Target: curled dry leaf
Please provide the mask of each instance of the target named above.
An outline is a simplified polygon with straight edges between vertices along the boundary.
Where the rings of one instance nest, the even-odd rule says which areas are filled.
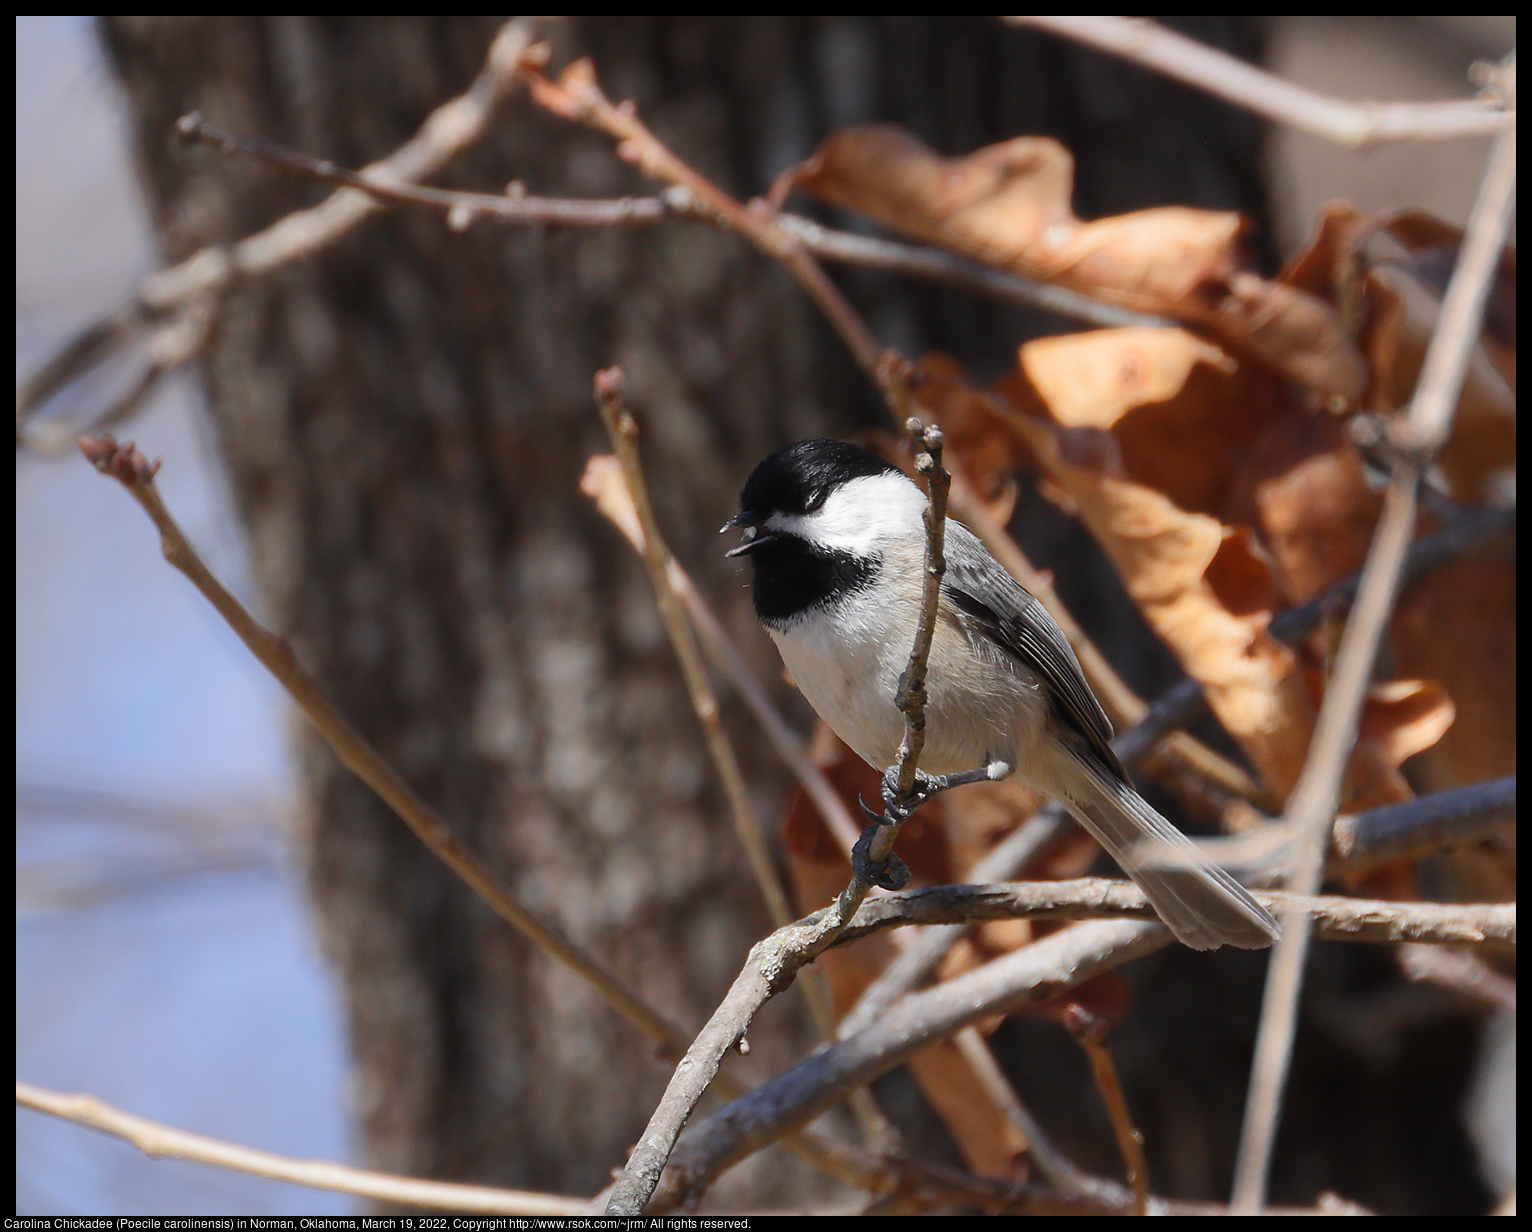
[[[1372,220],[1371,227],[1387,232],[1411,254],[1410,268],[1413,275],[1439,297],[1444,293],[1455,264],[1464,233],[1462,228],[1421,210],[1407,209],[1389,212]],[[1505,350],[1512,366],[1508,378],[1514,385],[1514,350],[1516,338],[1516,254],[1513,246],[1502,250],[1484,314],[1484,331],[1492,343]]]
[[[1358,572],[1364,562],[1382,500],[1368,483],[1362,461],[1338,419],[1291,406],[1275,416],[1249,450],[1231,508],[1231,520],[1246,521],[1258,528],[1287,599],[1294,603],[1306,601],[1330,585]]]
[[[791,181],[821,199],[864,214],[893,229],[1026,276],[1063,285],[1105,301],[1202,325],[1241,351],[1321,393],[1355,403],[1366,386],[1366,366],[1329,304],[1300,287],[1271,282],[1238,269],[1235,250],[1247,223],[1237,213],[1165,206],[1085,223],[1072,211],[1073,161],[1067,150],[1049,137],[1019,137],[954,159],[939,155],[903,129],[887,124],[847,128],[831,136],[811,158],[790,175]]]
[[[1205,685],[1213,709],[1277,792],[1286,794],[1301,768],[1313,715],[1294,654],[1265,631],[1282,598],[1270,565],[1244,529],[1226,527],[1218,516],[1237,482],[1236,463],[1251,438],[1280,405],[1272,391],[1223,353],[1176,329],[1124,329],[1040,339],[1020,347],[1018,367],[994,401],[996,413],[1026,441],[1046,472],[1111,557],[1134,600],[1193,677]]]
[[[1435,745],[1453,725],[1456,709],[1445,691],[1437,682],[1396,680],[1374,683],[1369,689],[1359,718],[1358,733],[1340,806],[1343,811],[1357,811],[1407,800],[1414,794],[1399,767],[1409,758]],[[1351,892],[1400,901],[1419,899],[1414,859],[1395,860],[1347,879]],[[1315,692],[1323,685],[1315,671],[1309,677]]]
[[[1369,689],[1359,728],[1359,740],[1376,745],[1382,758],[1395,765],[1436,744],[1454,721],[1455,709],[1445,690],[1437,682],[1394,680],[1374,683]]]
[[[1183,510],[1159,492],[1081,461],[1062,431],[1042,421],[1019,415],[1016,422],[1114,564],[1140,610],[1177,656],[1188,674],[1202,683],[1211,707],[1279,796],[1294,786],[1305,755],[1314,714],[1293,653],[1266,632],[1277,593],[1269,565],[1254,551],[1247,532],[1223,526],[1216,518]]]
[[[1039,340],[1020,349],[1018,366],[994,387],[1012,407],[1034,417],[1048,419],[1060,427],[1061,449],[1083,464],[1093,451],[1120,476],[1161,492],[1185,510],[1220,516],[1236,481],[1238,464],[1257,434],[1280,407],[1280,386],[1269,375],[1179,328],[1100,330]]]
[[[1391,413],[1409,402],[1435,322],[1433,310],[1424,315],[1374,270],[1367,269],[1366,245],[1380,231],[1388,231],[1407,248],[1427,253],[1455,252],[1462,230],[1415,210],[1364,217],[1348,202],[1332,202],[1323,207],[1313,239],[1282,273],[1280,280],[1320,296],[1350,302],[1360,346],[1370,372],[1365,404],[1378,413]],[[1471,363],[1453,422],[1453,432],[1438,461],[1454,497],[1470,502],[1483,499],[1487,485],[1515,462],[1515,347],[1500,344],[1488,328],[1483,336],[1485,354]],[[1506,251],[1491,302],[1499,301],[1502,324],[1514,333],[1514,251]],[[1418,266],[1412,269],[1418,280],[1430,286],[1429,272]]]
[[[821,199],[865,214],[891,228],[1035,278],[1060,282],[1143,311],[1161,311],[1189,301],[1204,278],[1232,273],[1231,247],[1244,226],[1238,214],[1169,207],[1083,224],[1072,212],[1073,158],[1056,140],[1025,136],[987,147],[962,158],[943,158],[901,127],[880,124],[849,128],[832,135],[794,175],[796,184]]]
[[[1437,682],[1413,680],[1378,681],[1370,686],[1359,719],[1356,749],[1351,760],[1348,796],[1341,804],[1343,811],[1360,811],[1408,799],[1413,794],[1398,768],[1405,760],[1435,745],[1453,724],[1456,710],[1445,689]]]
[[[1398,295],[1383,281],[1365,271],[1360,260],[1360,246],[1364,240],[1364,221],[1350,202],[1332,201],[1322,206],[1315,231],[1307,246],[1293,257],[1277,278],[1279,283],[1339,306],[1339,311],[1346,318],[1366,367],[1365,393],[1358,401],[1374,411],[1389,412],[1398,404],[1394,375],[1399,331],[1403,320],[1403,305]]]
[[[1440,681],[1457,704],[1457,720],[1437,744],[1418,757],[1412,768],[1423,790],[1438,791],[1515,773],[1517,758],[1516,721],[1517,589],[1513,545],[1501,545],[1443,566],[1405,589],[1398,604],[1390,635],[1398,671]]]
[[[1106,330],[1026,343],[996,405],[1110,556],[1142,612],[1206,692],[1216,714],[1280,796],[1292,789],[1306,755],[1316,708],[1296,654],[1266,632],[1272,614],[1355,572],[1365,556],[1378,508],[1353,447],[1333,418],[1292,404],[1271,377],[1176,330]],[[1402,743],[1385,742],[1393,800],[1408,794],[1397,775]]]
[[[948,355],[931,353],[923,356],[917,368],[915,395],[920,411],[934,418],[942,429],[949,455],[957,459],[964,476],[992,519],[1002,526],[1009,522],[1017,499],[1016,471],[1036,469],[1036,463],[1024,441],[1007,426],[991,398],[970,386],[960,365]]]

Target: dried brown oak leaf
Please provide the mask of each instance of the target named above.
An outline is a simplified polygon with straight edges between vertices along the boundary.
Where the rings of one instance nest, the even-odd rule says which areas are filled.
[[[1226,526],[1221,517],[1246,439],[1279,411],[1270,377],[1249,377],[1242,364],[1180,330],[1122,329],[1034,340],[1019,348],[1017,368],[1004,384],[1005,399],[996,399],[1001,416],[1025,439],[1054,488],[1081,517],[1112,560],[1135,602],[1192,677],[1202,683],[1215,712],[1279,796],[1291,789],[1304,759],[1314,713],[1294,652],[1267,634],[1267,623],[1285,601],[1269,561],[1245,528]]]
[[[1401,675],[1437,681],[1456,703],[1456,722],[1411,764],[1415,781],[1426,790],[1443,790],[1515,772],[1515,711],[1516,602],[1513,550],[1502,544],[1440,567],[1403,590],[1390,631],[1395,668]],[[1292,600],[1301,601],[1357,569],[1370,539],[1379,500],[1366,490],[1354,452],[1338,426],[1282,417],[1258,442],[1245,479],[1261,509],[1251,515],[1280,565]],[[1385,413],[1409,402],[1435,318],[1407,316],[1401,296],[1358,258],[1373,235],[1386,231],[1411,253],[1454,257],[1463,231],[1421,211],[1397,211],[1365,218],[1346,201],[1325,205],[1313,238],[1282,276],[1315,292],[1351,285],[1360,313],[1360,339],[1375,373],[1368,404]],[[1515,468],[1515,349],[1500,344],[1495,333],[1514,339],[1515,253],[1504,252],[1490,301],[1499,314],[1481,336],[1491,365],[1478,360],[1470,367],[1439,467],[1454,497],[1469,502],[1482,499],[1497,476]],[[1441,291],[1450,272],[1450,260],[1437,274],[1435,290]],[[1430,284],[1429,261],[1409,272]]]
[[[1216,356],[1194,355],[1168,331],[1112,330],[1025,343],[1007,389],[1015,399],[1007,417],[1108,555],[1141,611],[1207,695],[1213,710],[1280,797],[1292,790],[1306,755],[1319,698],[1317,676],[1311,685],[1298,654],[1271,638],[1266,628],[1275,612],[1356,571],[1366,550],[1378,508],[1353,449],[1333,419],[1275,398],[1263,404],[1218,397],[1242,388]],[[1368,805],[1409,798],[1398,764],[1435,743],[1452,724],[1453,707],[1439,685],[1405,680],[1378,686],[1366,705],[1352,774]],[[1254,526],[1183,505],[1187,493],[1204,493],[1204,510],[1218,506],[1211,498],[1232,478],[1249,483],[1250,473],[1232,474],[1244,456],[1254,465]],[[1236,449],[1228,434],[1248,404],[1263,436]],[[1136,420],[1143,436],[1131,453],[1125,443]],[[1213,378],[1209,387],[1191,379],[1200,370]],[[1178,459],[1184,474],[1168,469]]]
[[[1442,566],[1402,592],[1391,629],[1391,646],[1399,673],[1439,680],[1457,704],[1457,720],[1443,738],[1411,765],[1422,790],[1437,791],[1516,773],[1517,756],[1516,723],[1517,591],[1513,543],[1489,546],[1474,555]]]
[[[1086,222],[1072,210],[1073,158],[1056,140],[1022,136],[954,159],[942,156],[896,125],[867,125],[840,130],[783,180],[829,202],[859,212],[897,231],[1035,279],[1056,283],[1110,303],[1203,325],[1233,346],[1323,394],[1355,403],[1366,387],[1366,367],[1329,304],[1302,290],[1239,270],[1235,250],[1247,223],[1238,213],[1165,206]]]
[[[1439,293],[1452,267],[1462,230],[1419,211],[1399,211],[1364,217],[1349,202],[1337,201],[1323,206],[1313,238],[1280,275],[1282,281],[1339,303],[1347,302],[1370,373],[1365,404],[1378,413],[1391,413],[1409,403],[1436,321],[1435,303],[1419,292],[1407,299],[1382,275],[1401,262],[1370,260],[1368,242],[1382,231],[1391,234],[1413,255],[1407,265],[1416,282]],[[1483,499],[1487,486],[1514,464],[1516,436],[1515,404],[1516,368],[1514,347],[1497,340],[1496,329],[1515,337],[1515,251],[1506,250],[1493,288],[1486,326],[1481,338],[1485,350],[1470,363],[1447,443],[1437,461],[1454,497],[1470,502]]]

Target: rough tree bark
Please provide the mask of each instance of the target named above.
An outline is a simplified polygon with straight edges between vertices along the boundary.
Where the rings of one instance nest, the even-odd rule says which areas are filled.
[[[322,257],[235,292],[201,370],[252,550],[264,610],[345,711],[517,889],[682,1023],[700,1023],[765,925],[639,565],[576,491],[585,457],[607,448],[590,400],[592,370],[621,362],[642,421],[658,513],[673,546],[775,680],[778,671],[713,536],[750,464],[784,440],[884,423],[879,407],[806,300],[739,239],[683,222],[640,231],[448,230],[436,215],[395,213],[372,220]],[[630,1028],[493,918],[313,737],[300,733],[312,892],[327,951],[344,980],[362,1132],[370,1165],[418,1175],[583,1192],[598,1190],[644,1123],[668,1072]],[[983,19],[626,18],[580,20],[560,29],[556,54],[591,53],[610,95],[634,98],[660,137],[739,195],[755,193],[835,126],[870,119],[897,120],[951,154],[1028,131],[1058,135],[1080,161],[1076,208],[1085,217],[1169,201],[1246,210],[1266,221],[1259,128],[1247,118],[1133,68]],[[168,258],[244,235],[319,194],[209,153],[176,150],[170,126],[185,111],[358,167],[389,152],[478,71],[497,21],[465,18],[218,18],[108,18],[102,28],[127,91],[153,214]],[[607,196],[647,190],[598,137],[547,117],[522,100],[506,106],[488,138],[439,181],[490,192],[514,178],[547,195]],[[913,353],[942,347],[985,376],[1007,364],[1019,339],[1057,323],[962,296],[862,273],[842,278],[885,341]],[[775,816],[787,783],[741,723],[736,726],[762,817]],[[777,1065],[809,1040],[793,997],[751,1036]],[[1182,29],[1245,55],[1259,52],[1258,28],[1248,19],[1197,19]],[[1152,1152],[1190,1111],[1180,1104],[1146,1127]],[[776,1159],[777,1176],[756,1198],[805,1192]]]

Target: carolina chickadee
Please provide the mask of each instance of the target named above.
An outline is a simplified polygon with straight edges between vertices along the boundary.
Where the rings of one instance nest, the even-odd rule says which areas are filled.
[[[949,520],[945,540],[946,570],[929,661],[926,739],[920,767],[939,790],[946,775],[966,781],[1017,774],[1027,785],[1062,802],[1141,887],[1155,910],[1183,943],[1195,949],[1268,947],[1279,933],[1277,922],[1227,872],[1205,860],[1185,837],[1136,793],[1110,744],[1112,729],[1063,634],[1040,603],[1009,576],[968,529]],[[877,455],[848,443],[819,438],[783,447],[758,464],[741,491],[742,512],[723,527],[744,527],[745,539],[728,556],[750,555],[754,567],[753,602],[797,686],[839,737],[870,765],[880,771],[896,762],[904,725],[893,699],[914,639],[921,603],[927,497],[909,478]],[[1139,842],[1178,849],[1184,857],[1163,867],[1143,867],[1134,848]]]

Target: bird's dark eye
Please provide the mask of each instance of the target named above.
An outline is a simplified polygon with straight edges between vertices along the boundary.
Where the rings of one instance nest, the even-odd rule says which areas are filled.
[[[823,506],[828,496],[828,487],[819,487],[810,492],[805,505],[805,512],[814,512]]]

